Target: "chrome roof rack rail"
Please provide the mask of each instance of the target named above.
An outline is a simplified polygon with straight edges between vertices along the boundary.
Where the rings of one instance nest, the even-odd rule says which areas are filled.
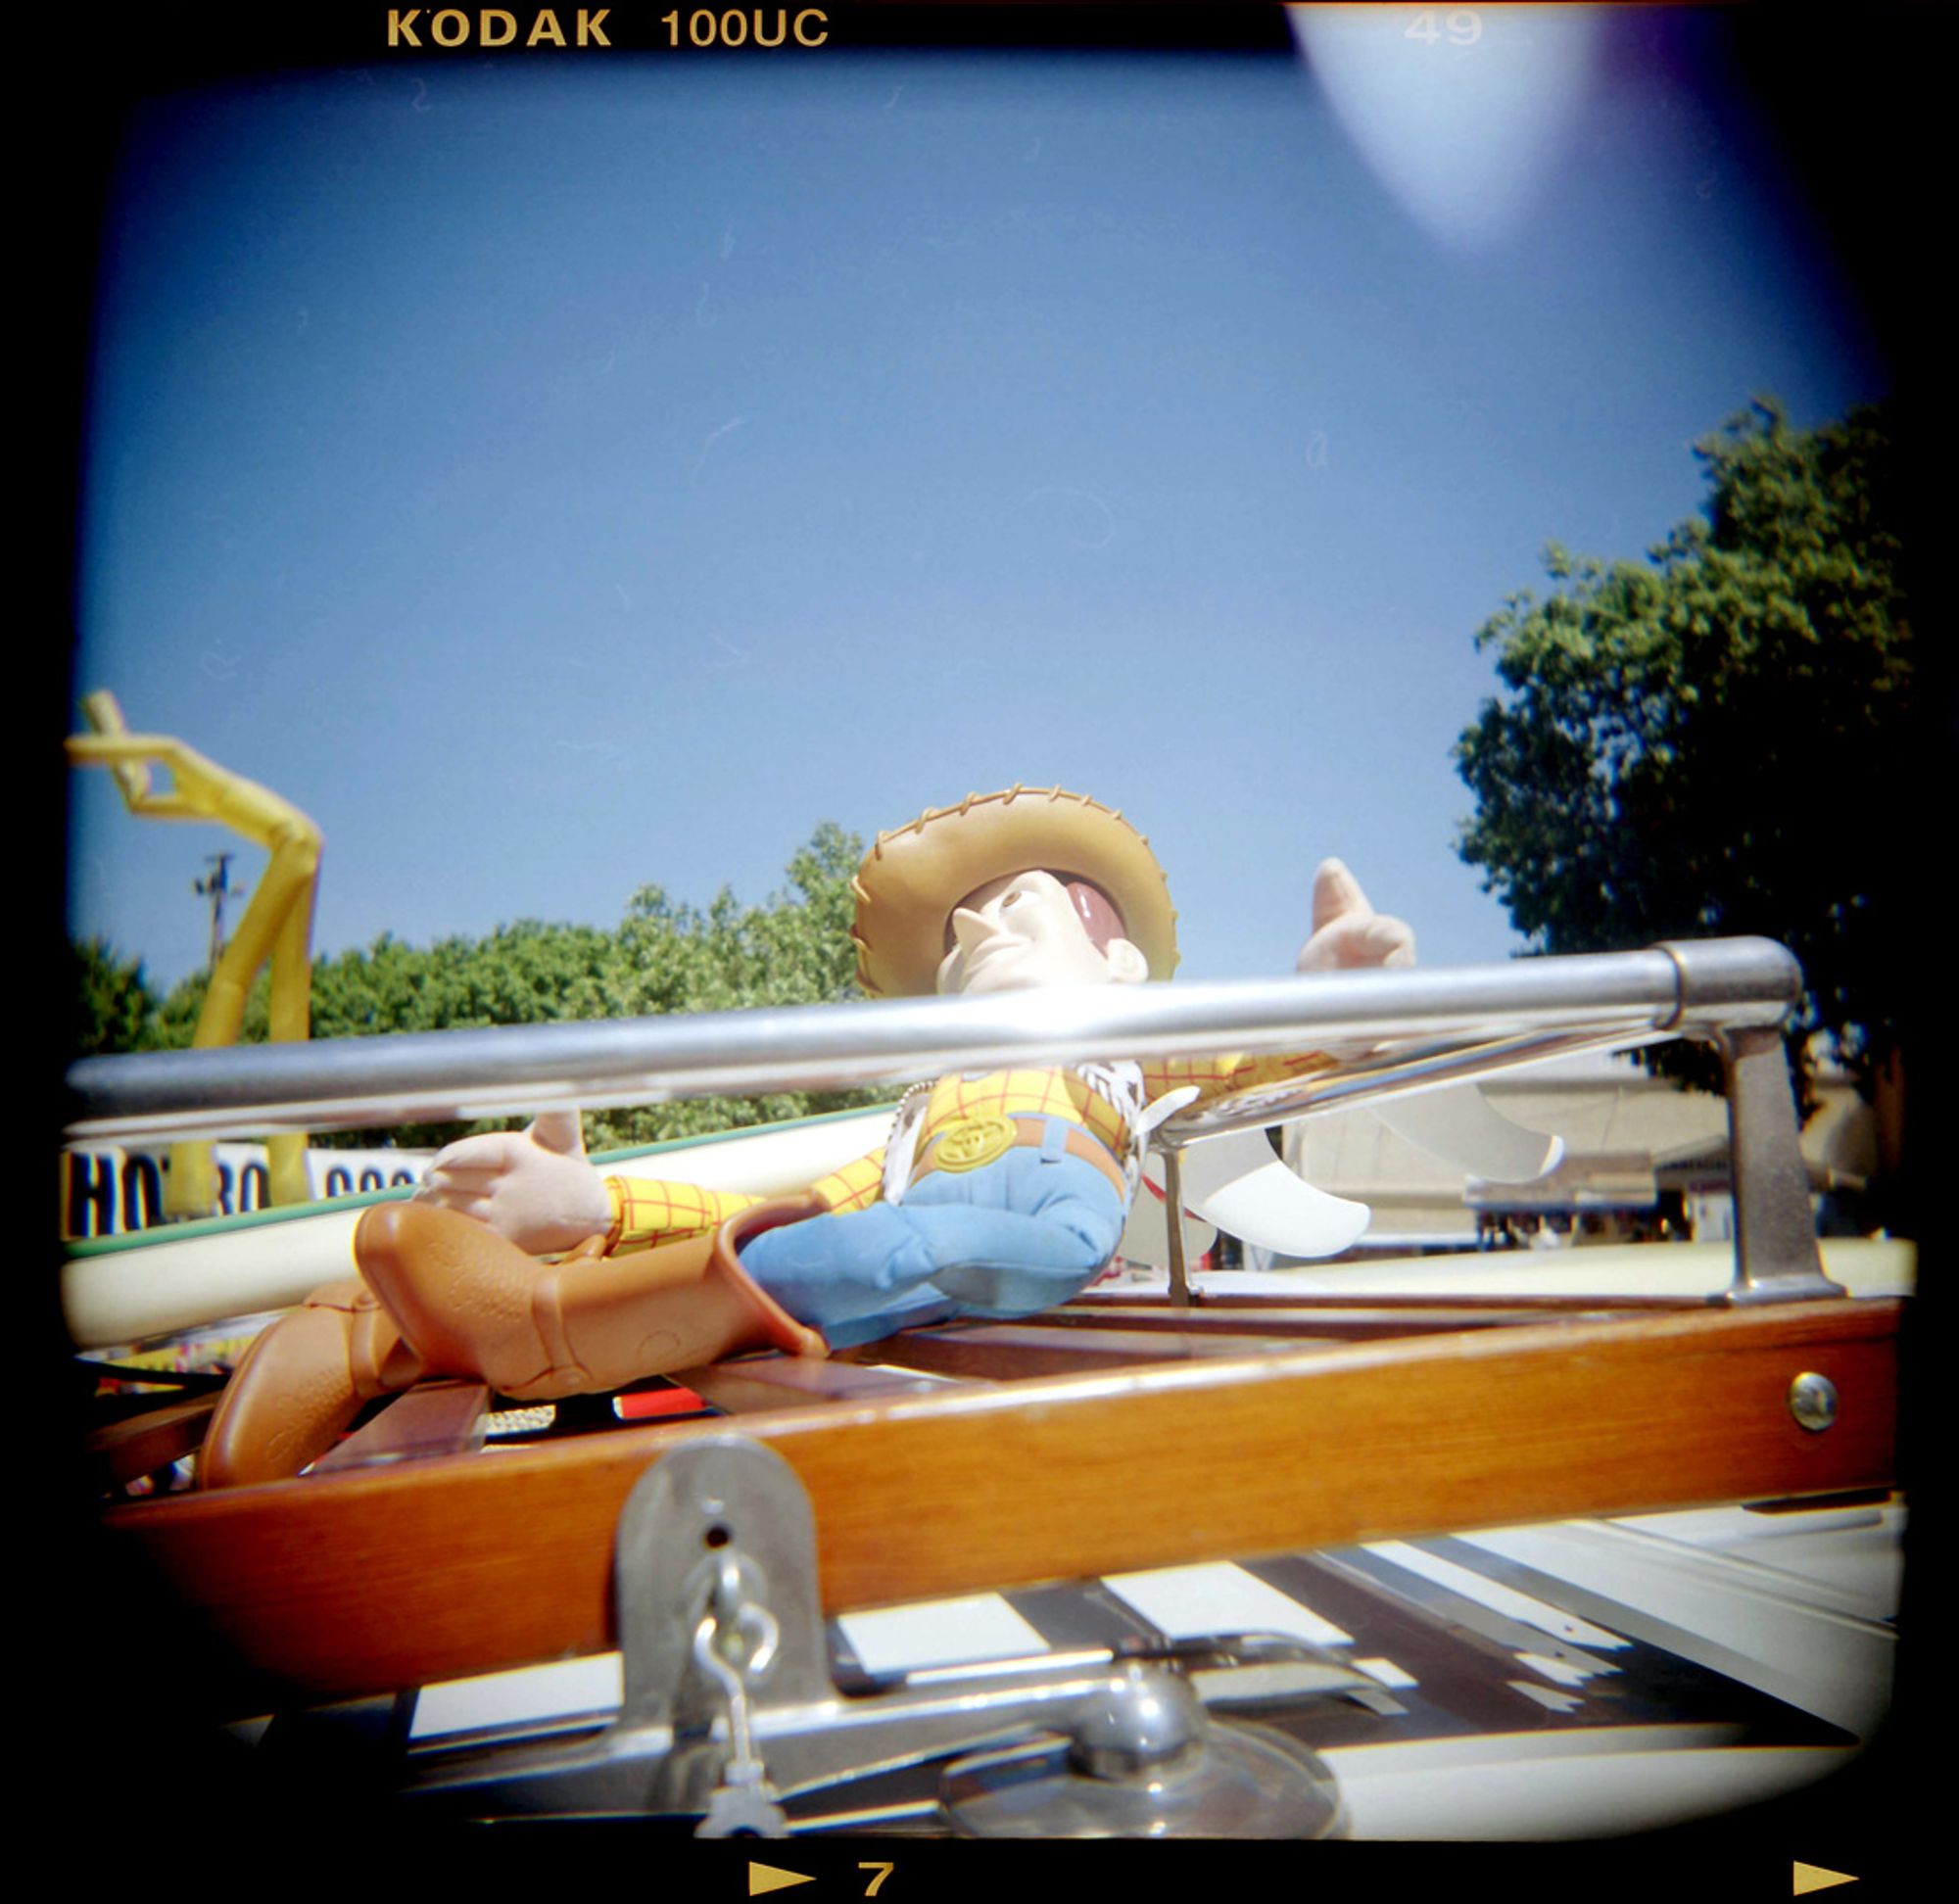
[[[1643,951],[1533,959],[1457,968],[1357,971],[1250,981],[1053,988],[988,998],[917,999],[433,1032],[80,1060],[68,1070],[70,1139],[90,1142],[249,1136],[283,1130],[355,1128],[781,1090],[898,1085],[944,1071],[985,1066],[1374,1044],[1373,1054],[1272,1091],[1246,1092],[1170,1120],[1161,1136],[1172,1146],[1586,1051],[1618,1051],[1685,1035],[1716,1045],[1726,1071],[1737,1214],[1737,1274],[1724,1300],[1743,1305],[1843,1293],[1821,1270],[1780,1027],[1802,991],[1801,970],[1787,949],[1761,937],[1665,943]]]

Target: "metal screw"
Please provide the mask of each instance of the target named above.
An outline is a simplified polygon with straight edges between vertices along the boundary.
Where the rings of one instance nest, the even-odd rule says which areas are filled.
[[[1822,1374],[1806,1371],[1797,1375],[1791,1384],[1788,1401],[1791,1413],[1801,1428],[1812,1433],[1821,1432],[1832,1426],[1836,1419],[1838,1410],[1838,1396],[1835,1384]]]

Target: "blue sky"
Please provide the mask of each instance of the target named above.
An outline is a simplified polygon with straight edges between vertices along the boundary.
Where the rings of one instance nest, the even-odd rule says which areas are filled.
[[[171,734],[304,807],[326,833],[315,948],[479,932],[520,917],[615,923],[636,886],[761,899],[819,820],[868,834],[972,790],[1057,781],[1125,809],[1157,845],[1180,911],[1185,976],[1229,978],[1290,970],[1318,858],[1345,856],[1377,904],[1415,923],[1425,963],[1504,958],[1520,942],[1452,845],[1470,805],[1449,748],[1496,684],[1472,635],[1513,590],[1538,584],[1543,544],[1635,557],[1700,500],[1690,442],[1765,391],[1810,423],[1886,394],[1885,369],[1747,105],[1721,92],[1718,12],[1491,10],[1475,46],[1421,44],[1391,8],[1324,28],[1308,58],[845,54],[800,60],[457,62],[315,74],[154,102],[133,126],[104,245],[81,524],[75,689],[114,689],[133,728]],[[204,855],[238,844],[216,828],[134,821],[98,771],[72,776],[71,921],[172,982],[205,956]]]

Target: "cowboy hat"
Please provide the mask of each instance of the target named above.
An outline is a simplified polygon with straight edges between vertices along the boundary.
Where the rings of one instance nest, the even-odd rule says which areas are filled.
[[[1145,838],[1117,811],[1061,788],[1016,786],[999,792],[970,795],[957,806],[929,810],[904,828],[879,834],[852,881],[859,981],[871,996],[931,995],[945,952],[946,923],[953,909],[979,886],[1033,869],[1091,883],[1108,896],[1123,918],[1123,934],[1145,955],[1151,978],[1169,978],[1176,964],[1174,914],[1165,877]]]

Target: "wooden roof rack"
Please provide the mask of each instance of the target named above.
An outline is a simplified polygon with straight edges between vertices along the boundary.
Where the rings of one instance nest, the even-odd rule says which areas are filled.
[[[1712,1299],[1549,1301],[1506,1295],[1245,1301],[1191,1284],[1175,1260],[1169,1301],[1095,1295],[1032,1321],[914,1331],[824,1364],[759,1356],[677,1376],[732,1420],[635,1425],[553,1444],[471,1452],[477,1405],[468,1396],[366,1431],[302,1480],[106,1507],[111,1552],[194,1602],[236,1656],[240,1710],[290,1697],[344,1698],[616,1645],[610,1584],[619,1513],[640,1476],[676,1449],[736,1427],[787,1459],[815,1507],[825,1612],[1062,1578],[1502,1524],[1886,1487],[1895,1478],[1897,1301],[1852,1300],[1824,1271],[1814,1233],[1779,1025],[1801,989],[1795,962],[1772,942],[1743,939],[1486,967],[784,1010],[82,1061],[70,1070],[73,1137],[219,1136],[788,1088],[894,1082],[972,1065],[1375,1042],[1373,1057],[1171,1119],[1157,1134],[1170,1156],[1202,1139],[1589,1050],[1696,1036],[1720,1048],[1728,1082],[1738,1232],[1734,1279]]]

